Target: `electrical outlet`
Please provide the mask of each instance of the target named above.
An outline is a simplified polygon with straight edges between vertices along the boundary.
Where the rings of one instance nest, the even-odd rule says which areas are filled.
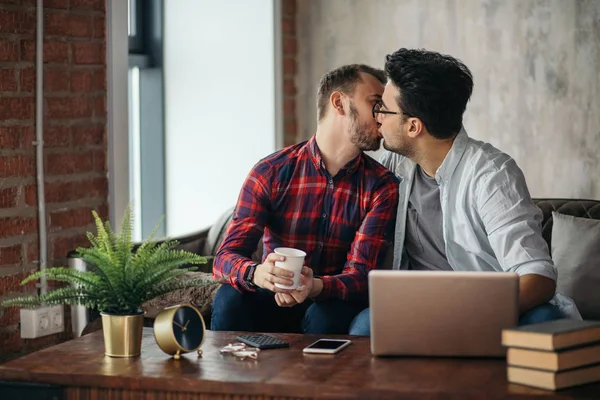
[[[46,307],[40,307],[32,309],[20,309],[21,331],[21,338],[27,339],[31,339],[62,332],[64,331],[64,308],[62,305]]]

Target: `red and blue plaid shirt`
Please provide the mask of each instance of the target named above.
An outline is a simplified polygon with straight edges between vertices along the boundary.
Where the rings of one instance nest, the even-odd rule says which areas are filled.
[[[263,234],[263,259],[277,247],[294,247],[307,252],[305,264],[311,268],[316,276],[323,280],[323,290],[316,300],[332,299],[364,299],[368,289],[368,271],[382,266],[388,248],[392,246],[399,195],[397,177],[376,161],[362,153],[350,162],[333,177],[327,172],[314,136],[310,140],[288,147],[265,158],[255,165],[246,179],[225,236],[214,261],[213,276],[217,279],[227,277],[229,283],[239,291],[252,291],[243,278],[252,262],[250,258]]]

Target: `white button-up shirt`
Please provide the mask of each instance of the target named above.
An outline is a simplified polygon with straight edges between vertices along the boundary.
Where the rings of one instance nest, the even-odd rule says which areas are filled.
[[[451,267],[457,271],[499,271],[514,272],[519,275],[536,274],[556,280],[557,274],[546,243],[541,233],[542,212],[532,201],[523,173],[512,158],[489,144],[469,138],[463,127],[455,139],[452,147],[434,176],[439,185],[446,256]],[[396,174],[401,180],[399,187],[400,198],[396,225],[393,269],[408,269],[408,258],[404,249],[407,208],[417,164],[405,157],[386,150],[381,159],[381,163]]]

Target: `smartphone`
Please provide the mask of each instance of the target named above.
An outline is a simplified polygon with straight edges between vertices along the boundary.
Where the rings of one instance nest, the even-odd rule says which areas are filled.
[[[320,339],[303,349],[303,353],[320,354],[335,354],[351,344],[351,340],[331,339]]]

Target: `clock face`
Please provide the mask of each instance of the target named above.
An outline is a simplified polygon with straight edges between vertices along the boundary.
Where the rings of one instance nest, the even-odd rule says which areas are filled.
[[[204,334],[204,325],[200,316],[195,310],[189,307],[181,306],[175,313],[172,324],[175,338],[181,347],[189,351],[196,350],[201,344]]]

